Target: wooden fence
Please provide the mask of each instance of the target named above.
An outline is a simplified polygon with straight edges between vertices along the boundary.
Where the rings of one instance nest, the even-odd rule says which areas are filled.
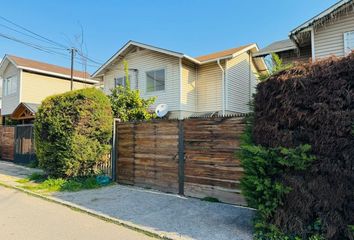
[[[13,161],[14,160],[14,156],[15,138],[15,127],[11,126],[0,126],[0,137],[1,155],[1,159],[5,160],[9,160]]]
[[[243,118],[205,118],[201,119],[189,119],[181,121],[175,120],[156,120],[148,122],[116,123],[116,176],[119,183],[128,184],[156,189],[166,192],[177,193],[199,198],[212,197],[224,202],[245,205],[244,199],[240,194],[239,181],[243,171],[240,166],[240,162],[236,156],[236,151],[239,147],[239,138],[245,127]]]

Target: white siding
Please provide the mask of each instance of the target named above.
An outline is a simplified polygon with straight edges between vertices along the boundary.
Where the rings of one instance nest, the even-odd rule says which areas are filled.
[[[244,53],[228,61],[227,62],[227,77],[226,84],[227,82],[226,111],[242,113],[246,113],[250,111],[249,104],[251,96],[255,92],[255,88],[257,83],[256,70],[252,61],[250,69],[249,53]]]
[[[4,72],[3,76],[3,80],[9,77],[16,75],[17,77],[17,92],[6,96],[4,93],[5,89],[3,86],[2,93],[2,103],[1,114],[3,115],[7,115],[11,114],[18,105],[20,102],[20,70],[17,69],[14,65],[10,63]],[[4,87],[4,82],[3,85]]]
[[[328,57],[334,55],[339,57],[344,56],[344,32],[354,31],[354,11],[352,10],[349,14],[334,20],[334,22],[327,25],[316,30],[314,34],[315,56],[317,58],[321,58]]]
[[[130,69],[138,69],[138,72],[130,71],[131,81],[131,87],[136,89],[136,82],[138,83],[138,87],[140,91],[141,97],[146,98],[156,96],[157,99],[153,107],[161,103],[168,104],[170,110],[172,111],[179,110],[179,95],[180,75],[179,58],[156,52],[148,50],[141,50],[136,52],[127,54],[125,58],[127,61]],[[157,70],[160,69],[165,69],[166,78],[165,81],[165,90],[151,93],[146,92],[146,71]],[[104,74],[104,90],[107,94],[114,86],[114,78],[124,76],[123,65],[122,61],[120,61],[112,67],[111,67],[109,71]],[[136,74],[138,79],[136,80]]]
[[[197,89],[197,112],[201,112],[222,111],[222,71],[215,61],[214,63],[207,64],[205,65],[201,65],[198,70]]]
[[[196,68],[193,64],[183,63],[182,66],[182,87],[181,106],[181,110],[186,111],[192,112],[192,113],[196,112]]]

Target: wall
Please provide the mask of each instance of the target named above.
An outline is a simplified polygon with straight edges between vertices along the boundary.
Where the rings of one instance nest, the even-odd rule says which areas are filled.
[[[130,70],[131,80],[131,88],[137,88],[136,83],[138,83],[138,88],[140,89],[140,93],[143,98],[157,96],[157,100],[153,106],[154,107],[161,103],[168,104],[170,110],[172,111],[179,110],[179,91],[178,91],[180,84],[180,71],[179,58],[164,54],[149,50],[139,50],[139,51],[130,53],[126,55],[125,59],[128,63],[130,69],[138,69],[138,74]],[[157,70],[160,69],[165,69],[166,78],[165,81],[165,90],[151,93],[146,92],[146,71]],[[108,94],[110,93],[110,89],[114,88],[114,78],[125,76],[124,71],[123,62],[120,61],[112,67],[111,67],[109,71],[104,74],[104,91]],[[136,81],[136,74],[138,79]]]
[[[327,24],[323,27],[318,28],[315,32],[314,36],[315,54],[316,58],[324,58],[333,55],[340,57],[344,56],[344,32],[354,31],[354,10],[351,10],[351,12],[343,16],[336,19],[331,23]]]
[[[220,68],[215,61],[209,64],[201,65],[198,70],[197,89],[197,112],[213,112],[222,110],[222,72]],[[223,62],[223,67],[225,66]]]
[[[255,74],[257,72],[252,61],[250,64],[249,53],[244,53],[228,61],[226,65],[227,73],[227,83],[226,110],[229,111],[241,113],[246,113],[250,111],[249,104],[252,94],[255,93],[255,89],[257,82],[257,78]]]
[[[181,110],[184,111],[189,112],[189,114],[196,112],[197,106],[196,86],[197,74],[197,68],[198,67],[193,64],[186,61],[183,61],[182,68],[182,81],[181,88],[182,86]],[[188,113],[184,114],[188,116]]]
[[[116,163],[117,182],[151,188],[166,192],[183,193],[187,196],[202,198],[207,197],[213,197],[223,202],[246,205],[244,199],[240,194],[239,182],[243,172],[239,160],[236,156],[236,152],[239,147],[239,138],[245,127],[243,118],[204,118],[200,119],[187,119],[182,121],[174,120],[156,120],[145,122],[117,123],[116,128]]]
[[[1,115],[6,115],[11,114],[20,102],[20,93],[19,89],[21,88],[20,83],[20,70],[17,69],[14,65],[10,63],[4,72],[3,79],[5,79],[14,75],[17,75],[17,92],[6,96],[4,95],[5,87],[3,83],[2,96],[2,102]]]
[[[47,97],[52,95],[66,92],[70,90],[70,86],[71,82],[68,80],[52,77],[26,72],[22,72],[22,87],[21,102],[35,103],[39,103]],[[74,90],[92,86],[91,84],[83,83],[74,81]]]

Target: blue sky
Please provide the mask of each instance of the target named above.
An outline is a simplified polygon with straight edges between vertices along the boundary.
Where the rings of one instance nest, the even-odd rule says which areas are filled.
[[[254,42],[263,47],[275,40],[287,38],[288,32],[310,18],[334,4],[337,0],[242,0],[108,0],[78,0],[74,1],[66,0],[50,1],[46,0],[18,1],[14,0],[2,2],[0,15],[37,33],[64,45],[80,47],[81,25],[83,29],[83,34],[88,56],[100,62],[105,61],[111,56],[125,43],[130,39],[141,42],[177,51],[193,56],[201,55]],[[46,53],[0,37],[0,57],[7,53],[69,67],[70,61],[66,56]],[[55,47],[12,31],[2,25],[14,27],[0,18],[0,34],[6,34],[21,40],[41,45]],[[87,70],[91,73],[96,70],[97,66],[89,66]],[[65,55],[65,50],[51,49],[51,51],[58,51]],[[81,70],[83,66],[76,64],[76,68]]]

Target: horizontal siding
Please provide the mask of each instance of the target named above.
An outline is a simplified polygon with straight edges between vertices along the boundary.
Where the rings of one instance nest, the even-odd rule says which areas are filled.
[[[3,81],[9,77],[16,75],[17,75],[17,84],[18,90],[17,92],[10,95],[4,96],[5,87],[3,82],[2,87],[3,85],[2,94],[2,103],[1,114],[4,115],[8,115],[12,113],[18,105],[20,102],[20,90],[19,92],[20,86],[20,72],[11,62],[5,70],[3,76]]]
[[[22,75],[22,85],[21,102],[36,103],[40,103],[47,97],[53,95],[62,93],[67,92],[71,90],[71,82],[72,81],[53,77],[45,76],[33,73],[23,72]],[[93,86],[91,84],[83,83],[74,81],[74,85],[73,86],[74,90]]]
[[[249,104],[251,96],[255,91],[255,88],[257,83],[256,70],[252,61],[251,66],[251,70],[250,68],[249,53],[243,53],[237,57],[232,59],[227,62],[227,99],[226,110],[228,111],[242,113],[246,113],[250,111]]]
[[[202,64],[198,70],[197,89],[197,112],[201,112],[220,111],[222,110],[222,72],[219,66],[214,61],[214,63],[203,65]]]
[[[181,110],[193,112],[197,111],[196,110],[196,67],[192,64],[183,63],[182,66],[182,87]]]
[[[138,72],[130,71],[131,81],[131,88],[138,88],[142,97],[145,98],[156,96],[158,98],[152,108],[161,103],[168,104],[170,111],[179,110],[179,90],[180,75],[179,58],[156,52],[148,50],[142,50],[128,54],[125,58],[127,61],[130,69],[137,69]],[[165,83],[165,90],[151,93],[146,92],[146,72],[159,69],[165,69],[166,78]],[[113,87],[114,89],[114,78],[124,76],[124,69],[122,61],[118,61],[104,74],[104,90],[108,95]]]
[[[352,10],[351,12],[337,19],[332,23],[320,28],[316,29],[314,36],[315,54],[316,58],[323,58],[328,57],[334,55],[340,57],[344,56],[344,32],[354,31],[354,11]]]

